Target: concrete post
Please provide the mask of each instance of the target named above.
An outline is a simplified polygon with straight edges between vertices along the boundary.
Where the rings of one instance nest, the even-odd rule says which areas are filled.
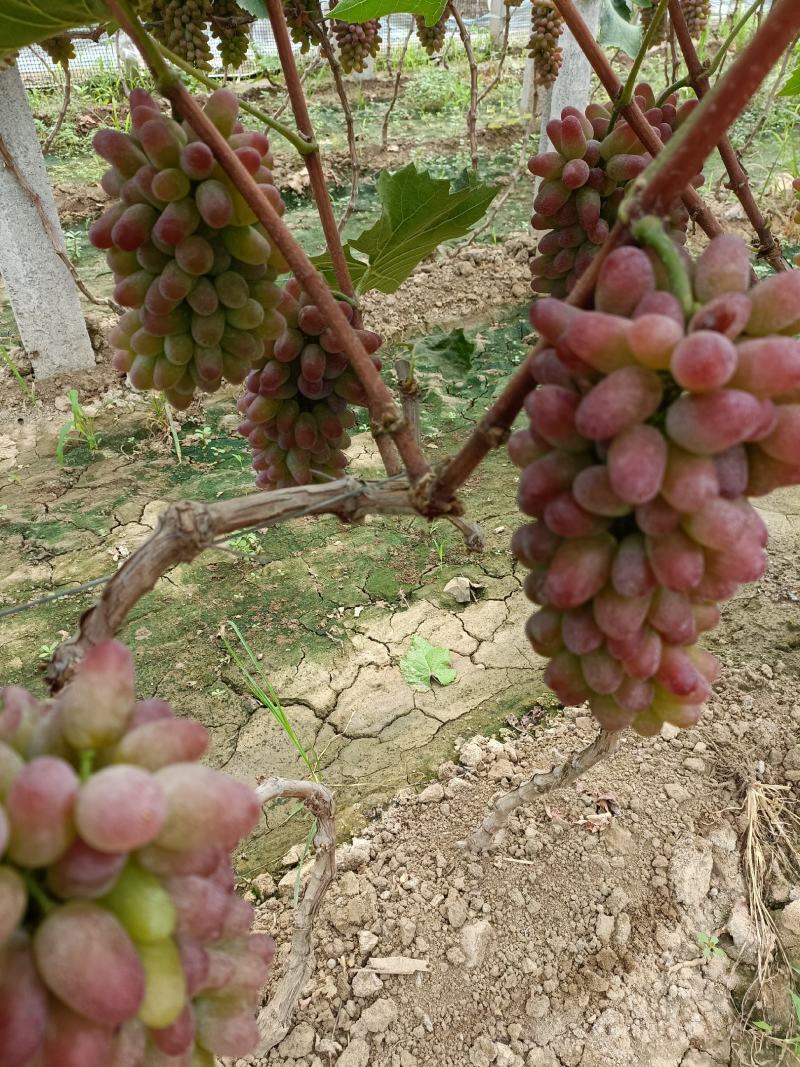
[[[520,98],[520,114],[525,117],[530,117],[533,112],[535,98],[536,94],[535,77],[535,65],[533,59],[527,58],[524,65],[522,86]]]
[[[490,19],[489,24],[491,39],[494,46],[499,48],[502,42],[505,17],[505,5],[504,0],[489,0],[489,11]]]
[[[23,346],[31,360],[36,378],[43,379],[62,373],[95,367],[95,361],[76,287],[65,263],[61,260],[28,192],[22,188],[16,177],[0,160],[0,270],[6,285]],[[56,207],[22,81],[16,65],[0,71],[0,137],[17,170],[39,199],[59,251],[66,252]]]
[[[582,110],[587,106],[590,98],[591,68],[569,29],[565,25],[559,43],[563,52],[563,62],[555,83],[551,89],[543,90],[541,94],[542,110],[542,121],[539,146],[539,151],[547,151],[550,147],[545,128],[551,118],[559,118],[563,108],[570,105]],[[593,35],[597,34],[603,0],[576,0],[576,4]]]

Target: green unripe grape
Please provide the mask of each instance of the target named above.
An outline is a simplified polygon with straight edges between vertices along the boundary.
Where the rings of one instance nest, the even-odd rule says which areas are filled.
[[[139,1020],[151,1029],[162,1029],[174,1023],[183,1010],[187,997],[185,978],[178,949],[171,937],[154,943],[137,943],[136,948],[144,970],[145,978],[145,994],[138,1013]]]
[[[134,941],[148,944],[161,941],[172,936],[176,921],[176,912],[170,896],[157,876],[130,861],[122,871],[110,892],[100,902],[113,913]]]

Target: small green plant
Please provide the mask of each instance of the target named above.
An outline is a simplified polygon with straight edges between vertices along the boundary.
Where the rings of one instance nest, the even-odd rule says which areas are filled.
[[[59,641],[55,641],[50,644],[44,643],[40,646],[37,655],[38,659],[45,661],[49,661],[52,657],[59,645]]]
[[[240,552],[255,554],[263,552],[263,546],[257,534],[253,532],[247,532],[239,535],[228,540],[228,545],[233,549]]]
[[[438,523],[433,523],[430,528],[431,539],[436,549],[439,569],[443,566],[445,544],[444,540],[440,540],[437,536]]]
[[[17,383],[20,389],[29,403],[35,403],[35,395],[32,389],[24,379],[21,374],[16,364],[7,350],[0,345],[0,358]]]
[[[65,461],[65,448],[71,436],[76,435],[85,442],[90,451],[94,451],[99,447],[100,439],[94,428],[94,418],[88,415],[80,403],[77,389],[71,389],[68,393],[71,409],[71,417],[61,428],[59,432],[56,450],[56,456],[59,464],[63,465]]]
[[[83,243],[84,233],[79,229],[64,230],[64,235],[67,247],[67,252],[70,258],[74,262],[78,262],[83,254]]]
[[[719,946],[719,937],[708,933],[702,930],[697,936],[697,941],[706,959],[725,958],[725,953]]]
[[[161,394],[153,394],[150,399],[151,406],[154,416],[158,422],[164,423],[171,439],[178,463],[182,464],[183,459],[178,430],[172,411],[163,393]]]

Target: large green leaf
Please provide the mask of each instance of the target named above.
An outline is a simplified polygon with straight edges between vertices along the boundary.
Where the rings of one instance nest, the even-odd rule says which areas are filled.
[[[310,258],[312,262],[319,272],[323,274],[331,288],[335,290],[338,288],[338,280],[328,251]],[[354,257],[349,246],[345,245],[344,250],[352,282],[357,289],[368,269],[368,263]]]
[[[476,348],[475,342],[466,336],[462,327],[447,332],[439,331],[417,341],[413,346],[411,354],[415,364],[429,370],[438,370],[450,378],[455,374],[466,374],[472,369]]]
[[[238,0],[239,4],[250,14],[259,19],[268,19],[268,12],[264,0]]]
[[[615,6],[613,0],[603,0],[597,37],[598,43],[605,47],[620,49],[632,58],[636,57],[641,46],[641,32],[640,27],[633,25],[621,16]]]
[[[448,686],[457,678],[456,672],[451,665],[451,653],[446,649],[434,646],[420,635],[414,635],[410,648],[399,662],[400,670],[406,682],[412,687],[430,689],[434,678],[441,686]]]
[[[395,292],[416,266],[443,242],[463,236],[483,215],[498,191],[497,187],[483,184],[472,174],[451,186],[449,179],[436,179],[426,171],[421,171],[412,163],[397,172],[382,171],[376,183],[382,207],[381,216],[375,224],[348,242],[350,253],[356,252],[367,258],[368,266],[357,287],[361,293],[374,289],[387,293]]]
[[[423,16],[427,25],[432,26],[440,19],[446,6],[447,0],[340,0],[336,7],[336,18],[344,21],[360,23],[373,19],[397,13],[406,13]]]
[[[800,95],[800,63],[798,65],[781,91],[779,95],[784,96],[796,96]]]
[[[76,27],[108,20],[111,14],[103,0],[0,0],[0,52],[11,52],[30,44],[43,40]]]

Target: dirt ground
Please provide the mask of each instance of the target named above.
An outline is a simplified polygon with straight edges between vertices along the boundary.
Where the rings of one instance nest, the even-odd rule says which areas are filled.
[[[267,773],[301,776],[303,765],[272,717],[251,695],[218,638],[230,619],[241,627],[338,804],[341,867],[318,919],[316,964],[292,1029],[278,1047],[237,1067],[735,1067],[800,1063],[787,1036],[800,1028],[788,964],[800,965],[800,870],[796,862],[800,768],[800,576],[798,569],[800,491],[784,491],[758,503],[772,535],[770,572],[728,604],[708,645],[723,661],[723,678],[699,728],[649,741],[632,737],[574,786],[519,809],[489,855],[475,856],[462,847],[497,795],[590,742],[595,730],[584,708],[562,709],[542,684],[542,665],[523,637],[529,607],[507,547],[518,517],[514,503],[515,470],[497,453],[464,487],[468,512],[487,534],[484,554],[471,555],[452,527],[378,518],[353,528],[314,518],[238,540],[170,573],[137,607],[121,636],[135,651],[141,694],[162,696],[211,727],[211,762],[252,783]],[[95,307],[88,315],[98,358],[94,374],[39,385],[33,405],[0,377],[0,610],[112,572],[147,537],[170,501],[242,494],[252,485],[245,448],[235,434],[234,391],[222,392],[177,421],[183,461],[178,463],[167,427],[147,398],[132,396],[108,365],[109,312]],[[437,328],[473,327],[480,357],[467,381],[431,373],[422,411],[426,446],[435,459],[460,441],[525,350],[529,236],[517,233],[424,262],[394,296],[366,298],[366,321],[386,336],[388,352]],[[271,811],[237,857],[242,891],[258,904],[258,925],[276,934],[279,972],[287,955],[307,822],[283,805]],[[0,678],[43,690],[37,670],[93,600],[89,590],[0,620]],[[403,681],[398,664],[415,633],[448,650],[458,678],[448,687],[415,692]],[[99,447],[71,440],[61,465],[54,456],[72,384],[96,419]],[[56,192],[64,223],[84,223],[102,209],[94,183],[59,183]],[[364,433],[354,437],[353,470],[378,477],[378,459]],[[459,605],[444,588],[453,577],[469,577],[476,598]],[[719,206],[728,226],[745,232],[738,211],[724,192]],[[401,164],[411,143],[404,142],[372,163]],[[304,190],[303,170],[291,169],[281,179],[284,189]],[[345,161],[334,155],[327,164],[335,177]]]

